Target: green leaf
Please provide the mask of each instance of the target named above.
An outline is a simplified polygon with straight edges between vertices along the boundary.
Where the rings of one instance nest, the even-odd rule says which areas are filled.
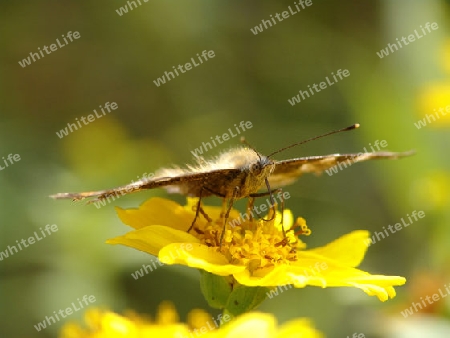
[[[229,297],[226,306],[226,311],[233,316],[237,316],[244,313],[248,312],[254,309],[263,302],[266,298],[267,294],[270,290],[270,288],[262,287],[251,287],[240,285],[236,285]]]
[[[201,275],[200,284],[201,290],[203,294],[209,305],[213,308],[224,309],[227,303],[229,297],[232,291],[232,285],[231,281],[229,277],[218,276],[208,272],[201,270]]]

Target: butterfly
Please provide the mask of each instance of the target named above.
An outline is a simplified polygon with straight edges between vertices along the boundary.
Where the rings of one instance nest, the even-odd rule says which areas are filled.
[[[278,188],[291,184],[305,173],[312,173],[319,174],[326,170],[343,163],[351,164],[368,160],[379,159],[395,159],[412,155],[414,151],[402,152],[377,152],[345,154],[336,154],[302,157],[278,161],[271,158],[274,154],[310,140],[306,140],[277,151],[267,156],[260,154],[248,146],[231,149],[210,160],[206,160],[202,157],[196,156],[196,165],[188,165],[184,168],[164,168],[156,171],[154,176],[136,181],[130,184],[106,190],[72,193],[59,193],[49,196],[55,199],[65,199],[82,200],[88,198],[93,198],[89,203],[104,199],[110,196],[127,194],[149,189],[164,188],[170,193],[176,193],[193,197],[205,197],[213,195],[228,199],[234,196],[235,199],[245,198],[257,193],[264,184],[269,188]],[[334,133],[359,127],[359,123],[352,126],[319,136],[321,137]]]
[[[155,172],[154,176],[136,181],[130,184],[106,190],[72,193],[60,193],[49,196],[55,199],[63,199],[82,200],[88,198],[90,203],[113,196],[123,195],[148,189],[163,188],[170,193],[176,193],[193,197],[199,197],[196,218],[200,209],[200,200],[204,197],[215,195],[222,198],[231,205],[237,199],[258,197],[270,195],[273,202],[272,193],[278,189],[292,183],[305,173],[319,174],[326,170],[343,163],[351,164],[368,160],[379,159],[395,159],[412,155],[414,151],[402,152],[380,152],[345,154],[336,154],[317,156],[310,156],[278,161],[270,158],[275,154],[295,146],[312,140],[339,132],[358,128],[360,124],[355,124],[349,127],[334,131],[300,142],[291,145],[274,152],[267,156],[261,154],[248,145],[239,147],[229,150],[210,160],[197,156],[195,165],[188,165],[184,168],[163,168]],[[267,186],[267,192],[258,193],[263,186]],[[226,218],[232,206],[230,206],[227,213]]]

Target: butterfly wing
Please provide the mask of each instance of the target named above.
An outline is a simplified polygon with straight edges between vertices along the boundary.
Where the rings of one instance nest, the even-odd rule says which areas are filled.
[[[351,154],[336,154],[320,156],[312,156],[286,160],[276,162],[275,168],[269,179],[270,187],[280,187],[291,184],[300,176],[305,173],[311,173],[320,174],[326,170],[331,170],[332,173],[337,173],[341,167],[346,167],[355,163],[375,159],[396,159],[414,154],[414,150],[407,152],[400,153],[392,152],[380,152]]]
[[[202,191],[202,196],[206,196],[216,194],[216,189],[221,188],[227,184],[227,182],[239,176],[240,169],[221,169],[202,172],[193,172],[187,169],[168,169],[164,172],[173,174],[169,176],[159,176],[148,179],[140,180],[126,185],[111,189],[105,190],[76,193],[60,193],[49,196],[55,199],[71,199],[75,201],[82,200],[89,198],[93,198],[87,203],[92,203],[112,196],[117,197],[131,193],[149,189],[160,188],[164,188],[171,193],[179,193],[185,195],[198,197],[203,187],[207,189]]]

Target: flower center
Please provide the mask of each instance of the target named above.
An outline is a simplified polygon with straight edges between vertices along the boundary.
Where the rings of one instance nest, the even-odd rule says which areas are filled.
[[[231,217],[228,219],[221,245],[220,240],[223,230],[224,218],[220,217],[214,220],[210,219],[206,222],[199,222],[198,226],[194,226],[194,231],[191,232],[205,244],[211,247],[215,247],[225,255],[231,264],[246,265],[254,269],[265,268],[281,264],[285,264],[297,260],[297,251],[304,249],[307,246],[296,236],[301,235],[309,235],[311,232],[303,218],[298,218],[293,227],[284,220],[285,231],[283,231],[281,214],[277,212],[276,216],[271,220],[259,219],[259,220],[248,218],[245,222],[241,218]],[[284,215],[292,217],[289,212]],[[265,218],[270,219],[270,215]],[[297,232],[293,229],[299,229]]]

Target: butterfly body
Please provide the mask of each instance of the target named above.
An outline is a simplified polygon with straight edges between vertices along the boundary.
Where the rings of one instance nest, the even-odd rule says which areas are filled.
[[[243,198],[257,192],[271,173],[275,167],[275,162],[264,156],[260,156],[249,148],[239,147],[225,152],[213,159],[208,161],[200,157],[196,157],[198,164],[195,166],[189,166],[185,169],[180,168],[172,169],[161,169],[156,172],[156,177],[184,177],[184,182],[176,185],[172,185],[164,187],[169,193],[179,193],[185,195],[194,197],[215,195],[226,198],[230,198],[234,194],[235,198]],[[235,187],[240,187],[235,192]]]

